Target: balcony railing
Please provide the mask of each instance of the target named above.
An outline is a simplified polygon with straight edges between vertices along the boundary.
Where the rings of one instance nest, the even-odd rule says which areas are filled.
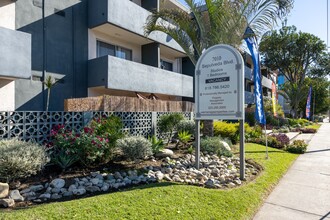
[[[5,28],[0,27],[0,77],[13,78],[13,79],[17,78],[21,78],[26,79],[31,77],[31,36],[30,34],[12,30]]]
[[[95,28],[107,24],[111,24],[141,36],[144,36],[144,29],[148,16],[151,15],[151,12],[132,2],[127,0],[90,0],[91,4],[89,6],[89,28]],[[184,52],[182,48],[178,45],[176,41],[166,34],[162,32],[156,31],[151,33],[148,37],[150,39],[182,52]]]
[[[111,56],[106,56],[98,58],[89,61],[88,75],[89,79],[89,87],[94,87],[103,86],[110,89],[122,90],[138,92],[153,93],[164,94],[185,97],[193,97],[193,77],[142,64],[126,60]]]

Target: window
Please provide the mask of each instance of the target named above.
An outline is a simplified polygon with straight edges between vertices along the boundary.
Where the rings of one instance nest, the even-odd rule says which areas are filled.
[[[170,71],[173,71],[173,63],[165,61],[161,59],[160,62],[161,66],[161,70],[162,69]]]
[[[108,55],[113,56],[124,59],[128,60],[132,60],[132,50],[127,49],[119,46],[117,46],[99,41],[97,41],[97,57],[105,56]]]

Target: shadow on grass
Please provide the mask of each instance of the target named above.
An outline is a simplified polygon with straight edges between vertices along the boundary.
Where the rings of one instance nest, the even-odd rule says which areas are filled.
[[[245,153],[254,154],[255,153],[259,154],[260,153],[266,153],[266,151],[245,151]],[[271,154],[277,153],[281,153],[279,154],[285,153],[287,152],[281,151],[274,151],[272,150],[267,152]]]
[[[110,189],[109,191],[103,192],[99,192],[89,193],[81,196],[77,196],[63,197],[60,199],[56,200],[52,200],[50,199],[46,201],[41,203],[31,202],[26,202],[17,207],[11,209],[7,209],[8,212],[21,210],[25,210],[33,208],[42,205],[44,205],[52,203],[59,203],[71,201],[77,201],[81,199],[89,198],[97,196],[104,195],[121,192],[127,192],[136,190],[140,190],[159,187],[166,187],[176,185],[185,185],[187,184],[183,184],[174,182],[163,182],[159,183],[155,182],[156,183],[143,184],[132,186],[132,185],[118,189]]]

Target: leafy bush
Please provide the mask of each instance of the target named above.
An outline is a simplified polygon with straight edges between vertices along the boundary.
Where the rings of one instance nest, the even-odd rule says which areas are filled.
[[[168,139],[168,144],[173,136],[173,133],[177,128],[178,123],[184,119],[183,115],[179,113],[172,113],[174,114],[169,114],[161,116],[158,122],[158,126],[160,130],[161,134],[166,135]],[[166,134],[167,132],[167,136]]]
[[[28,177],[35,174],[42,169],[48,163],[49,159],[46,151],[44,147],[32,142],[27,142],[21,141],[17,139],[13,139],[9,140],[0,140],[0,179],[3,179],[9,182],[15,179]]]
[[[295,127],[300,126],[298,127],[309,125],[310,123],[308,120],[304,119],[289,119],[289,125]]]
[[[307,148],[307,144],[302,140],[296,140],[291,144],[286,147],[286,149],[287,151],[293,153],[301,154],[305,153]]]
[[[270,114],[269,113],[266,117],[267,124],[278,128],[278,127],[289,126],[289,122],[287,118],[278,117],[278,116],[276,117]]]
[[[290,129],[288,127],[284,126],[283,126],[278,129],[273,129],[273,132],[278,133],[286,133],[290,132]]]
[[[104,138],[108,139],[108,143],[110,152],[105,152],[106,155],[110,155],[111,157],[111,149],[114,147],[117,140],[124,137],[124,134],[122,130],[123,126],[123,124],[120,118],[114,115],[110,115],[112,116],[99,118],[92,120],[90,127],[95,133],[97,135]]]
[[[164,149],[164,145],[163,140],[159,139],[154,135],[153,136],[148,138],[149,142],[151,143],[151,147],[154,154],[158,153],[159,152],[163,149]]]
[[[119,149],[121,149],[125,157],[126,157],[131,160],[138,159],[142,159],[153,154],[152,149],[152,145],[146,138],[139,136],[141,137],[135,137],[131,136],[133,137],[128,137],[120,139],[117,140],[116,145]]]
[[[207,137],[201,139],[200,147],[202,152],[206,152],[210,154],[217,154],[219,157],[223,155],[224,156],[230,157],[233,155],[231,151],[225,147],[224,140],[219,137]]]
[[[280,147],[278,147],[280,144],[276,138],[271,136],[267,136],[267,144],[269,147],[278,148]],[[266,138],[264,137],[262,138],[255,138],[250,140],[250,142],[260,144],[266,146]]]
[[[248,129],[248,132],[245,132],[245,137],[246,141],[250,141],[250,140],[255,138],[259,138],[263,135],[262,132],[262,128],[259,126],[253,126],[255,127],[251,127],[251,129]]]
[[[58,165],[64,170],[73,165],[76,161],[86,166],[90,166],[92,164],[96,162],[103,162],[108,157],[109,149],[109,140],[106,138],[97,135],[92,128],[86,127],[79,133],[65,129],[64,125],[57,125],[52,129],[51,134],[51,142],[47,145],[50,146],[51,156],[52,162]]]
[[[285,147],[286,146],[288,146],[290,141],[289,137],[285,134],[272,134],[268,137],[272,137],[276,138],[277,142],[278,142],[276,146],[271,146],[273,147],[281,149]]]
[[[187,131],[189,134],[194,135],[195,133],[195,122],[192,120],[182,120],[178,123],[177,128],[177,132]]]
[[[223,121],[217,121],[215,122],[214,123],[214,134],[215,136],[219,136],[229,138],[232,143],[235,144],[238,142],[239,138],[239,123],[230,123]],[[250,133],[251,131],[251,127],[246,123],[244,124],[245,132],[246,133]]]
[[[300,131],[303,133],[315,133],[318,131],[316,129],[312,128],[300,128]]]
[[[183,144],[183,146],[186,146],[189,141],[191,140],[191,136],[193,136],[187,131],[182,131],[178,133],[179,142]]]

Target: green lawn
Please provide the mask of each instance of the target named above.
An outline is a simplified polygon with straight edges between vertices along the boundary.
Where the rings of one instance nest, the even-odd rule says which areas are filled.
[[[90,219],[204,219],[250,219],[254,214],[262,203],[264,199],[276,184],[298,155],[288,153],[280,150],[269,148],[270,160],[265,160],[265,147],[260,145],[252,144],[246,144],[246,154],[247,158],[252,158],[259,163],[263,165],[265,169],[259,177],[254,181],[239,188],[228,190],[219,190],[209,189],[192,186],[164,183],[133,188],[129,190],[76,200],[40,205],[31,207],[24,209],[10,211],[0,210],[0,219]]]
[[[305,128],[312,128],[318,130],[321,126],[321,124],[315,123],[314,124],[306,126]]]

